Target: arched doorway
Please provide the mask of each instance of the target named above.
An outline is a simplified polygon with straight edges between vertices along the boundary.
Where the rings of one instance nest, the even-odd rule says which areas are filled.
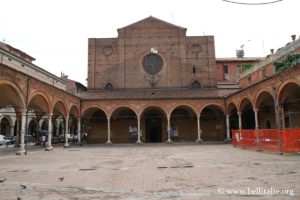
[[[6,136],[6,137],[10,136],[11,130],[11,126],[9,120],[5,117],[3,117],[1,121],[0,128],[0,134]]]
[[[42,135],[47,136],[48,134],[48,114],[50,113],[50,109],[49,104],[47,97],[43,94],[41,93],[37,93],[30,98],[28,105],[29,113],[31,116],[32,117],[36,117],[37,121],[35,122],[40,125],[39,128],[36,129],[37,133],[36,139],[39,139]],[[29,132],[30,133],[31,129]]]
[[[79,112],[78,108],[74,105],[73,105],[70,110],[69,113],[70,123],[69,121],[70,125],[70,134],[73,141],[79,141],[79,138],[77,137],[81,137],[80,132],[78,129],[78,120],[80,120],[79,117]]]
[[[300,126],[300,86],[295,83],[288,83],[281,91],[279,95],[279,103],[283,108],[284,122],[285,128],[299,128]]]
[[[176,142],[176,141],[180,142],[187,141],[195,141],[197,138],[197,116],[193,109],[187,106],[180,106],[178,107],[172,111],[170,121],[171,131],[170,136],[171,134],[171,140]]]
[[[230,104],[228,110],[229,116],[229,120],[230,134],[230,138],[232,138],[232,130],[238,130],[239,128],[239,126],[238,115],[236,106],[234,104]]]
[[[216,105],[209,105],[204,108],[201,113],[200,117],[200,121],[202,133],[201,138],[205,141],[224,141],[226,137],[226,129],[225,116],[223,111],[222,108]]]
[[[145,142],[152,143],[159,143],[167,139],[167,130],[166,126],[167,126],[166,120],[166,116],[162,110],[162,109],[154,107],[155,108],[149,108],[145,110],[142,116],[142,120],[144,124],[144,131],[142,132],[146,133],[142,137]],[[165,134],[164,132],[163,130],[165,130]]]
[[[266,92],[262,92],[258,97],[256,102],[256,106],[258,109],[258,125],[260,129],[269,129],[276,128],[276,119],[275,110],[274,99],[272,95],[270,93]]]
[[[82,116],[82,134],[87,133],[86,143],[106,143],[107,141],[108,134],[107,130],[107,116],[104,111],[98,108],[94,107],[90,108],[85,111],[84,112]]]
[[[111,138],[114,143],[135,143],[138,139],[138,132],[137,117],[135,113],[132,109],[124,107],[120,108],[119,108],[112,113],[110,122],[111,124]]]
[[[34,138],[35,141],[38,141],[38,133],[37,135],[38,129],[37,124],[35,120],[36,119],[31,119],[33,120],[30,120],[28,127],[28,135],[29,135],[33,138]]]
[[[24,145],[24,140],[25,136],[21,137],[22,136],[21,131],[20,133],[22,127],[25,127],[26,130],[26,126],[27,125],[23,126],[20,125],[26,123],[26,121],[21,118],[22,110],[26,108],[26,106],[24,98],[22,95],[23,93],[18,86],[14,85],[12,82],[4,80],[0,80],[0,114],[3,116],[7,115],[8,117],[12,119],[9,127],[11,128],[10,133],[13,135],[12,133],[13,131],[16,135],[15,145],[18,146],[21,144],[21,149],[17,152],[19,156],[25,152]],[[9,130],[7,129],[8,125],[5,121],[6,131],[5,129],[6,135]],[[15,124],[14,131],[11,127]]]
[[[242,129],[247,129],[245,130],[251,129],[255,129],[255,115],[252,104],[249,99],[244,99],[242,102],[241,106],[242,118]]]

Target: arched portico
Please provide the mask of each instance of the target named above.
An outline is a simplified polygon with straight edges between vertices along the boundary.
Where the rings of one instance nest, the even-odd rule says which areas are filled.
[[[239,129],[239,117],[237,109],[237,106],[233,103],[232,103],[228,106],[226,118],[227,128],[227,138],[232,138],[232,130],[236,130]],[[229,134],[228,132],[229,130]]]
[[[74,105],[72,105],[69,111],[69,123],[70,129],[69,127],[70,132],[70,136],[73,141],[76,141],[80,142],[81,140],[81,124],[80,113],[78,107]]]
[[[171,133],[171,140],[180,142],[181,141],[195,141],[197,138],[197,115],[195,111],[191,106],[185,105],[180,105],[176,107],[171,111],[170,119]]]
[[[255,129],[257,124],[256,121],[257,112],[256,109],[253,108],[253,104],[251,102],[248,98],[243,98],[240,104],[239,110],[241,111],[237,114],[241,115],[238,117],[242,118],[240,120],[240,129]]]
[[[258,127],[261,129],[269,129],[276,128],[276,121],[275,106],[275,102],[273,97],[269,92],[265,91],[261,91],[257,96],[255,103],[255,106],[257,110],[258,114]]]
[[[278,101],[279,105],[282,109],[282,113],[283,119],[281,122],[282,123],[281,127],[286,128],[299,128],[300,126],[300,122],[299,124],[300,118],[300,86],[298,83],[294,82],[288,82],[284,84],[283,85],[279,91],[278,96]]]
[[[0,108],[2,108],[2,112],[9,112],[9,116],[14,116],[19,123],[16,125],[20,124],[20,129],[17,129],[16,127],[17,133],[17,137],[16,144],[17,146],[20,142],[20,148],[16,154],[21,155],[25,153],[24,142],[26,130],[26,121],[27,109],[24,96],[22,91],[18,86],[11,82],[4,80],[0,80]],[[4,116],[6,114],[4,113],[0,113],[0,114]],[[14,110],[14,112],[10,112],[10,110]],[[10,129],[12,126],[12,124],[10,124]]]
[[[141,117],[141,122],[142,138],[144,142],[151,143],[163,142],[171,138],[168,138],[168,131],[170,131],[170,119],[171,118],[167,117],[166,113],[161,107],[157,106],[150,106],[145,108],[144,108],[140,115]]]
[[[82,112],[82,133],[85,134],[86,132],[87,136],[86,141],[89,143],[104,143],[108,141],[109,140],[110,142],[110,138],[108,138],[108,117],[107,115],[102,109],[95,106],[96,107],[90,107],[86,109]]]
[[[110,115],[111,133],[111,139],[113,143],[133,143],[137,142],[138,138],[138,121],[136,113],[130,107],[122,106],[113,110],[112,114]]]
[[[201,138],[205,141],[224,141],[226,137],[226,128],[224,108],[219,105],[215,104],[211,104],[211,105],[204,106],[200,114],[200,121],[202,133]]]

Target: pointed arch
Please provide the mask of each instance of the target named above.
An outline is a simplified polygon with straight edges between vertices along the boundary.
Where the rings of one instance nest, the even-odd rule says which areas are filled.
[[[241,98],[241,99],[237,108],[238,108],[238,112],[242,112],[244,106],[248,103],[251,103],[249,104],[253,107],[251,108],[254,108],[254,106],[250,98],[248,97],[245,97]]]
[[[259,108],[260,105],[263,100],[267,97],[271,97],[273,100],[274,102],[274,98],[273,96],[270,92],[266,90],[263,90],[261,91],[257,94],[255,99],[254,102],[255,108]]]
[[[109,81],[105,86],[104,90],[114,90],[114,87],[113,86]]]
[[[191,88],[194,89],[200,89],[201,87],[201,85],[199,81],[195,80],[194,80],[191,85]]]

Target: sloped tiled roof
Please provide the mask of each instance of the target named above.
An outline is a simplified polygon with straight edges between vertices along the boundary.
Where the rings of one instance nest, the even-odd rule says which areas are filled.
[[[135,90],[134,89],[126,90],[102,91],[89,91],[81,94],[80,97],[86,100],[113,100],[136,99],[194,99],[217,98],[223,98],[233,93],[238,91],[240,89],[233,88],[229,89],[207,88],[201,89],[168,89],[170,90],[165,89],[155,90],[147,89],[143,90],[139,89]]]
[[[167,26],[172,27],[184,29],[186,28],[181,27],[176,25],[162,20],[154,17],[153,16],[149,16],[149,17],[143,19],[128,25],[124,27],[118,29],[129,28],[135,26],[139,24],[141,24],[146,23],[151,21],[155,21]]]

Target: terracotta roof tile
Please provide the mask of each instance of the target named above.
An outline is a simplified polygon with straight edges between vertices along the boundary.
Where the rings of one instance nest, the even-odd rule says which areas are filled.
[[[197,98],[201,99],[206,98],[223,98],[233,93],[238,91],[240,89],[233,89],[235,88],[229,89],[207,88],[200,89],[168,89],[170,90],[165,89],[155,90],[147,89],[143,90],[139,89],[135,90],[134,89],[126,90],[103,91],[86,91],[79,96],[85,100],[99,100],[104,99],[102,100],[115,99],[193,99]]]

